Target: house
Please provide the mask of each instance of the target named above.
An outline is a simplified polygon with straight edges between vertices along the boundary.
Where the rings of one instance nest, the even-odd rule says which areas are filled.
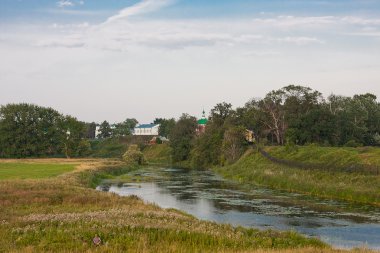
[[[198,135],[204,133],[206,128],[206,125],[208,121],[205,115],[205,111],[203,110],[202,114],[202,118],[197,121],[197,127],[196,132]]]
[[[134,132],[133,135],[141,135],[158,136],[159,134],[159,124],[142,124],[140,125],[139,125],[134,128]]]

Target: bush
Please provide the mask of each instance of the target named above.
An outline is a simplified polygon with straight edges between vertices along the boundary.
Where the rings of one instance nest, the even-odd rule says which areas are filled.
[[[286,153],[291,154],[289,153],[294,153],[298,152],[298,146],[293,142],[287,142],[285,146],[285,149]]]
[[[126,163],[131,164],[137,164],[139,165],[144,164],[144,156],[137,145],[130,145],[128,148],[128,149],[123,156],[123,159]]]
[[[350,147],[359,147],[363,145],[359,143],[354,140],[350,140],[343,146]]]

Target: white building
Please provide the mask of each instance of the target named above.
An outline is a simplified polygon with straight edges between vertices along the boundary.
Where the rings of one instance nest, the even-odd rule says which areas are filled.
[[[159,134],[158,129],[159,131],[159,124],[142,124],[140,125],[139,125],[134,128],[134,132],[133,135],[145,135],[158,136]]]
[[[98,138],[98,136],[100,133],[100,126],[96,126],[95,133],[95,138]]]

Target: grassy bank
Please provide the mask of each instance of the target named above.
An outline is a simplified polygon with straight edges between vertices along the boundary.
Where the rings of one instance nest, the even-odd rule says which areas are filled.
[[[321,169],[323,170],[309,170],[294,168],[288,166],[276,164],[263,157],[260,153],[254,150],[250,150],[234,164],[225,167],[215,168],[216,171],[228,178],[244,183],[261,185],[272,188],[284,190],[292,192],[298,192],[315,196],[334,199],[338,199],[380,206],[380,176],[355,173],[350,173]],[[315,160],[316,153],[309,153],[307,147],[297,159],[303,162],[310,162]],[[284,155],[283,148],[272,148],[267,150],[276,157],[291,159],[291,155]],[[330,158],[326,158],[325,162],[330,162]],[[334,163],[339,163],[342,161],[334,161]]]
[[[228,225],[222,225],[210,222],[201,221],[175,210],[165,210],[154,205],[145,203],[135,196],[121,197],[114,194],[96,191],[90,188],[100,178],[107,177],[111,174],[117,174],[124,173],[135,168],[126,167],[120,161],[103,159],[61,160],[48,160],[16,161],[23,164],[26,168],[32,164],[58,164],[67,166],[75,164],[75,169],[57,176],[43,179],[14,179],[0,180],[0,252],[114,252],[246,252],[250,251],[267,252],[274,252],[278,249],[287,252],[339,252],[329,249],[326,245],[315,239],[308,239],[293,232],[260,231],[253,229],[234,228]],[[97,234],[102,240],[102,244],[98,246],[93,246],[92,239]],[[12,163],[15,161],[1,161],[1,163]]]
[[[300,162],[307,164],[313,164],[318,165],[327,170],[331,170],[362,173],[371,172],[376,175],[380,168],[380,148],[372,147],[361,147],[357,148],[343,147],[321,147],[314,145],[309,145],[310,146],[276,147],[268,147],[264,149],[274,157],[282,159]]]
[[[170,165],[171,163],[171,147],[167,144],[158,144],[156,145],[151,145],[144,148],[143,151],[144,157],[149,164],[156,165]]]

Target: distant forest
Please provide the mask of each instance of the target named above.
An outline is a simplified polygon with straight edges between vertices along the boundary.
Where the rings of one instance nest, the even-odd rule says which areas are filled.
[[[231,104],[224,102],[217,104],[210,112],[205,133],[197,136],[196,129],[197,125],[196,118],[185,113],[178,120],[170,119],[156,119],[154,123],[161,123],[160,135],[169,138],[173,151],[173,161],[191,160],[200,166],[215,164],[223,161],[236,160],[244,150],[244,133],[246,128],[253,131],[257,142],[261,145],[302,145],[314,143],[325,146],[380,146],[380,106],[375,95],[368,93],[350,97],[331,95],[326,98],[319,92],[308,87],[290,85],[277,90],[270,91],[263,99],[253,99],[249,101],[242,107],[233,109]],[[70,116],[65,116],[53,109],[25,103],[4,105],[0,107],[0,157],[59,156],[75,157],[91,155],[91,140],[95,138],[95,132],[96,124],[82,122]],[[126,119],[125,121],[111,126],[107,121],[101,122],[99,140],[116,139],[130,135],[134,127],[138,122],[134,119]]]

